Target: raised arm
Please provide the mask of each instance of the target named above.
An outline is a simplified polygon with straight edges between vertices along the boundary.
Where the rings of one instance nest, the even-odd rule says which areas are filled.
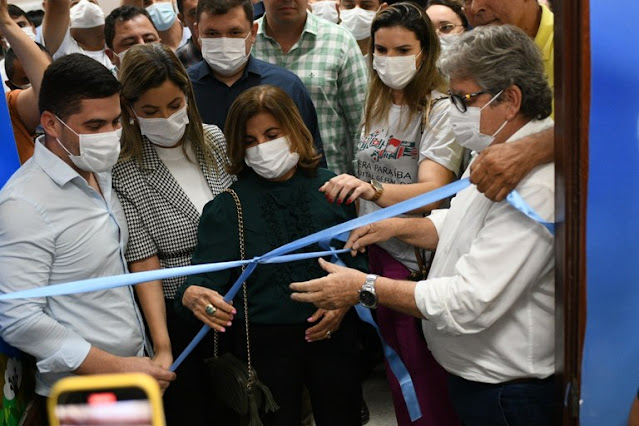
[[[19,118],[30,133],[34,133],[40,121],[40,115],[38,105],[38,100],[40,88],[44,72],[50,63],[50,59],[47,54],[40,49],[20,28],[11,18],[8,13],[7,6],[7,0],[0,0],[0,31],[10,44],[18,59],[20,61],[31,84],[30,88],[22,91],[16,99],[16,104]]]
[[[45,13],[42,25],[42,32],[44,45],[46,46],[52,56],[56,53],[63,41],[69,28],[70,20],[70,6],[71,4],[69,0],[47,0],[45,8]]]
[[[512,142],[491,146],[481,152],[478,157],[470,166],[470,181],[477,185],[477,189],[493,201],[502,201],[531,170],[540,165],[553,161],[554,155],[554,127]]]

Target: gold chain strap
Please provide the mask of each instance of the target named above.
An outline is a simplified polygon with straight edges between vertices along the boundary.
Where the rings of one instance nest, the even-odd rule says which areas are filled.
[[[248,306],[247,297],[247,289],[246,282],[242,283],[243,293],[243,299],[245,322],[246,337],[247,357],[248,379],[247,387],[251,387],[254,382],[252,371],[249,331]],[[237,212],[240,255],[241,260],[245,260],[245,243],[243,217],[241,204],[238,196],[235,191],[227,187],[224,191],[230,193],[233,198],[236,205]],[[218,332],[216,331],[214,335],[214,356],[218,357]],[[245,265],[241,267],[243,273],[246,267]]]

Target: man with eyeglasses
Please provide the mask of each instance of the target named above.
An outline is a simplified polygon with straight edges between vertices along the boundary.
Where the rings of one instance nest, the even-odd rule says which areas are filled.
[[[554,160],[554,127],[511,143],[490,147],[481,153],[471,167],[471,181],[489,198],[495,201],[502,201],[531,170],[538,166]],[[463,9],[471,26],[511,24],[520,28],[530,37],[541,50],[544,68],[550,87],[554,92],[554,15],[547,6],[541,5],[535,0],[463,0]]]
[[[422,319],[422,327],[431,353],[448,374],[448,393],[461,422],[466,426],[553,425],[560,399],[555,386],[555,290],[554,234],[506,202],[495,203],[486,198],[472,185],[458,192],[448,209],[435,210],[426,218],[392,218],[353,230],[345,246],[358,250],[366,246],[395,237],[409,244],[436,251],[427,279],[418,282],[393,280],[320,261],[320,265],[330,274],[322,278],[291,285],[293,300],[313,303],[325,310],[359,304],[374,310],[378,304]],[[439,65],[449,80],[454,105],[450,110],[450,121],[458,143],[480,153],[486,146],[507,145],[523,136],[536,133],[553,125],[550,115],[552,94],[544,74],[540,54],[528,36],[513,26],[492,26],[465,33]],[[530,172],[516,189],[544,221],[554,222],[554,165],[546,164]],[[487,61],[495,67],[485,67]]]
[[[224,130],[227,114],[233,102],[244,91],[257,85],[274,85],[285,91],[295,103],[306,125],[313,136],[316,149],[320,154],[324,154],[315,107],[302,81],[293,73],[285,69],[254,58],[251,53],[259,25],[253,21],[253,5],[251,0],[200,0],[197,9],[197,21],[195,27],[198,33],[203,60],[187,69],[193,85],[196,100],[203,122],[217,126]],[[323,157],[319,167],[326,167],[326,161]]]

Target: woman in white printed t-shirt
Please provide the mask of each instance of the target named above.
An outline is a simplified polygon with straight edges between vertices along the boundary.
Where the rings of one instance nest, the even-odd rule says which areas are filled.
[[[456,142],[448,121],[448,102],[440,100],[445,83],[436,66],[440,48],[435,30],[424,11],[411,3],[397,3],[377,13],[371,28],[372,37],[369,58],[372,66],[364,120],[364,126],[357,154],[357,177],[345,174],[333,178],[320,188],[330,201],[349,204],[359,199],[359,216],[367,214],[445,185],[453,180],[459,171],[462,149]],[[387,374],[391,387],[398,425],[459,425],[448,398],[445,372],[432,357],[423,336],[420,323],[412,317],[380,307],[376,311],[378,324],[385,339],[399,354],[412,377],[423,416],[420,420],[411,423],[399,385],[387,365]],[[420,267],[414,247],[394,239],[369,248],[371,273],[405,280]],[[426,214],[437,205],[429,205],[413,212],[413,214]]]

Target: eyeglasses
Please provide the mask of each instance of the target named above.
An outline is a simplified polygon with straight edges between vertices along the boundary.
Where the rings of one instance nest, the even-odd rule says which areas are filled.
[[[483,94],[488,93],[487,91],[483,91],[462,95],[452,94],[449,89],[448,94],[450,99],[452,103],[460,112],[465,113],[467,110],[467,106],[466,102],[473,98]]]
[[[464,26],[460,24],[446,23],[444,24],[440,24],[438,28],[436,28],[436,33],[441,34],[448,34],[452,32],[456,27],[460,27]]]

